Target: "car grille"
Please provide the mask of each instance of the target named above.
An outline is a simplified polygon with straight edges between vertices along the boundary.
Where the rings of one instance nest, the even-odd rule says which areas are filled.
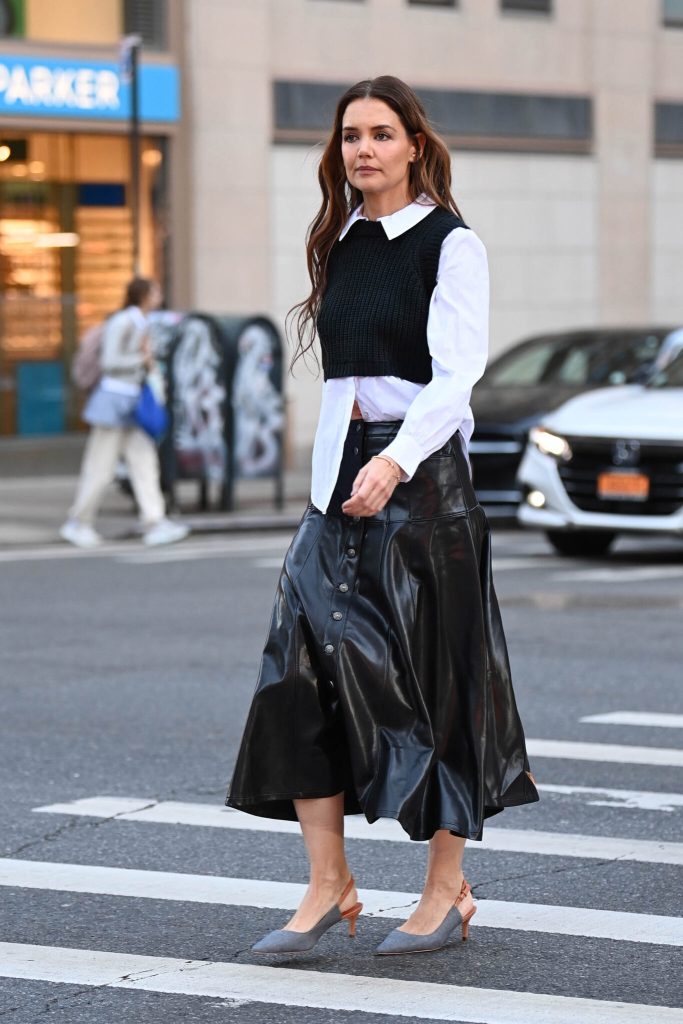
[[[559,465],[559,473],[569,497],[578,508],[587,511],[627,515],[664,516],[673,514],[683,506],[683,447],[670,445],[642,443],[637,464],[632,467],[616,466],[613,460],[616,442],[605,440],[592,440],[568,438],[572,451],[572,459]],[[597,491],[598,476],[601,472],[627,469],[647,475],[650,481],[649,497],[642,501],[599,498]]]

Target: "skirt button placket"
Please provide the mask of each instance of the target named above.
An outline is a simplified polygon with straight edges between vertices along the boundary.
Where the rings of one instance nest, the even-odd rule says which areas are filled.
[[[339,566],[339,574],[341,578],[336,585],[337,597],[335,604],[345,600],[340,595],[350,595],[355,581],[357,564],[348,560],[356,558],[360,544],[362,525],[360,516],[346,517],[349,525],[349,532],[344,545],[344,555]],[[326,656],[333,656],[338,649],[344,627],[344,612],[337,607],[330,610],[330,621],[322,639],[323,651]],[[357,464],[354,468],[355,473],[360,470],[362,463],[362,455],[360,445],[353,445],[352,451]],[[355,433],[362,433],[362,422],[355,425]]]

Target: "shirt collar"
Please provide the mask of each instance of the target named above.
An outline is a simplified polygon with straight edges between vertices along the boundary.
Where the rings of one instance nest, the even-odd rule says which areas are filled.
[[[143,312],[140,307],[132,305],[132,306],[127,307],[127,310],[135,321],[138,327],[143,328],[147,326],[148,320],[147,316]]]
[[[391,240],[417,224],[433,209],[435,204],[423,193],[414,201],[392,214],[377,219],[382,226],[388,239]],[[342,240],[356,221],[369,219],[360,212],[362,208],[362,203],[350,215],[339,237],[339,241]]]

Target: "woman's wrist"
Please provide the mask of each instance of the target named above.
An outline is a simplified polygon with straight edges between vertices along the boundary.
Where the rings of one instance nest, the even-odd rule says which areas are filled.
[[[387,463],[392,468],[395,478],[397,484],[401,482],[402,476],[402,472],[399,466],[390,456],[382,455],[377,455],[372,457],[381,460]]]

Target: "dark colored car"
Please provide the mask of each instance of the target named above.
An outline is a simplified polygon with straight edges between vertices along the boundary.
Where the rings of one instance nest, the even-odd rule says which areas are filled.
[[[471,401],[476,427],[469,447],[475,488],[480,501],[491,514],[513,515],[522,495],[516,480],[518,468],[525,448],[528,431],[546,415],[569,399],[583,392],[605,386],[638,382],[644,379],[654,363],[664,340],[675,329],[670,327],[645,327],[641,328],[601,328],[560,332],[532,337],[519,343],[490,362],[484,375],[474,388]]]

